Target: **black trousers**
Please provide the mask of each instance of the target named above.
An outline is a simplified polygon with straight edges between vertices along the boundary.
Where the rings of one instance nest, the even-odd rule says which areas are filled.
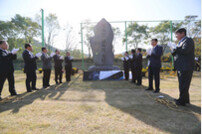
[[[0,95],[1,97],[1,92],[2,92],[4,84],[6,79],[8,80],[9,87],[9,91],[11,95],[17,94],[16,93],[15,88],[14,83],[15,85],[14,77],[14,73],[12,72],[10,73],[0,74]]]
[[[135,81],[137,81],[137,84],[140,85],[142,84],[142,68],[136,68],[135,71]]]
[[[193,71],[178,71],[177,75],[178,73],[179,88],[180,96],[179,94],[179,99],[180,103],[188,103],[190,102],[189,95],[189,89],[192,77]]]
[[[50,84],[49,83],[50,81],[51,69],[43,69],[43,87],[49,86]]]
[[[70,67],[65,67],[66,75],[66,79],[67,83],[69,81],[71,81],[72,68]]]
[[[153,76],[155,80],[155,87],[156,91],[160,91],[160,87],[159,89],[160,83],[160,67],[152,67],[150,65],[148,69],[149,73],[149,88],[152,89],[153,89]]]
[[[32,89],[36,89],[36,79],[37,81],[36,71],[34,70],[32,71],[27,71],[26,74],[26,85],[27,91],[31,91]]]
[[[135,69],[133,68],[131,68],[132,76],[132,82],[135,83],[136,83],[135,76]]]
[[[61,81],[62,83],[62,69],[60,68],[55,68],[55,82],[58,83],[58,78],[60,83]]]
[[[129,68],[124,68],[124,72],[125,80],[128,80],[129,78]]]

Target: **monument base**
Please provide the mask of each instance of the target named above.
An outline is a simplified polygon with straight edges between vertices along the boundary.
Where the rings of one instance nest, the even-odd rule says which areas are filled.
[[[88,69],[88,71],[103,71],[116,70],[120,70],[120,68],[116,66],[97,66],[93,65],[95,66],[90,66]]]
[[[83,77],[83,81],[87,81],[98,80],[123,80],[123,72],[120,70],[98,70],[100,71],[96,70],[98,71],[85,71]]]

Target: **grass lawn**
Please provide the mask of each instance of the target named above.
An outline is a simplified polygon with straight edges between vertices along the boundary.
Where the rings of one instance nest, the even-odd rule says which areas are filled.
[[[197,134],[201,132],[201,78],[200,73],[195,72],[192,81],[190,91],[191,105],[184,107],[178,107],[174,110],[169,108],[165,105],[155,101],[154,99],[159,95],[144,90],[148,84],[147,78],[143,78],[143,86],[139,87],[136,86],[127,81],[94,81],[82,82],[82,72],[72,77],[72,81],[69,83],[63,83],[59,85],[54,85],[54,73],[52,73],[51,83],[51,87],[46,89],[42,89],[30,93],[26,93],[25,84],[25,75],[20,72],[15,72],[16,85],[16,89],[19,95],[15,97],[9,97],[8,86],[7,82],[6,82],[1,96],[6,99],[0,102],[0,134],[9,133],[35,133],[33,134],[46,133],[55,134],[62,133],[66,134],[77,133],[84,134],[95,133],[106,134],[110,133],[117,134],[140,133],[157,134],[161,133],[182,134]],[[166,99],[171,100],[178,97],[178,84],[176,76],[168,76],[166,75],[161,78],[161,95],[165,95]],[[38,89],[42,87],[42,74],[37,74],[38,78],[37,85]]]

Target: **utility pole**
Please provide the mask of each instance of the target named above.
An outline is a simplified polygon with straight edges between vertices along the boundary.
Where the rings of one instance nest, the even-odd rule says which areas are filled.
[[[128,51],[128,47],[127,44],[128,46],[127,41],[127,21],[125,21],[125,41],[126,45],[125,43],[126,47],[126,51]]]
[[[81,32],[80,30],[81,34],[81,47],[82,61],[82,68],[84,71],[84,60],[83,47],[83,27],[81,22],[80,24],[80,28]]]
[[[44,44],[44,11],[45,10],[41,9],[42,19],[42,47],[46,46]]]

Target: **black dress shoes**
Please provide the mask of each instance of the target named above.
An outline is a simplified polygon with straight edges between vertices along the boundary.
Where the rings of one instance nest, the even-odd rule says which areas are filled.
[[[190,104],[190,101],[188,100],[184,102],[186,103],[184,104]],[[175,102],[180,100],[178,99],[174,99]]]
[[[159,90],[156,90],[152,93],[159,93]]]
[[[186,103],[183,103],[178,100],[175,99],[175,104],[179,106],[186,106]]]
[[[152,91],[154,89],[150,88],[148,88],[144,90],[148,91]]]
[[[40,90],[38,88],[34,88],[31,90]]]
[[[11,96],[16,96],[17,94],[18,93],[15,93],[11,94]]]

